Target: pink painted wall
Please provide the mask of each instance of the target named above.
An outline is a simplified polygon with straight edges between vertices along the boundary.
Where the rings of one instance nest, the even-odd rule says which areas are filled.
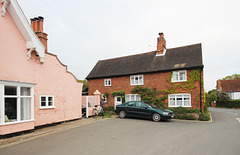
[[[35,119],[34,126],[44,125],[45,124],[68,120],[74,119],[81,118],[82,92],[82,83],[77,82],[75,78],[71,73],[67,72],[66,66],[60,63],[60,62],[55,55],[46,52],[45,56],[44,63],[40,63],[39,57],[35,56],[35,52],[32,52],[32,58],[27,62],[27,54],[26,43],[22,35],[15,24],[11,17],[7,11],[5,17],[0,16],[0,26],[1,24],[0,33],[0,80],[18,81],[37,84],[34,88],[35,92],[34,101],[34,117]],[[54,95],[54,103],[56,108],[52,109],[39,109],[40,105],[39,100],[39,95]],[[6,133],[5,131],[14,126],[16,132],[24,129],[17,129],[18,124],[11,124],[13,125],[0,126],[0,133]],[[26,124],[26,128],[30,128]],[[11,132],[15,132],[12,129]],[[0,8],[2,5],[0,3]]]

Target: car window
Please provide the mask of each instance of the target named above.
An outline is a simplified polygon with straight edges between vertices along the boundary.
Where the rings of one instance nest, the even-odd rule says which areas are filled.
[[[136,107],[139,107],[144,108],[148,106],[144,103],[142,102],[136,102]]]
[[[136,106],[135,102],[130,102],[126,104],[126,106],[131,107],[135,107]]]

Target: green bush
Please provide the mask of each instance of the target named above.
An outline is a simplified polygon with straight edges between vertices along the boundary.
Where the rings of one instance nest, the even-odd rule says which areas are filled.
[[[183,107],[176,107],[178,108],[171,109],[174,113],[178,113],[183,114],[188,113],[188,109]]]
[[[199,120],[202,121],[209,121],[210,120],[210,116],[209,111],[208,113],[202,114],[199,115]]]
[[[175,116],[176,119],[180,119],[191,120],[195,120],[197,119],[193,116],[195,115],[184,113],[186,114],[182,114],[176,113]]]
[[[102,108],[104,109],[102,110],[107,111],[114,111],[114,106],[107,106]]]
[[[240,108],[240,100],[231,100],[227,101],[217,101],[216,106],[216,107],[220,107],[233,108]]]

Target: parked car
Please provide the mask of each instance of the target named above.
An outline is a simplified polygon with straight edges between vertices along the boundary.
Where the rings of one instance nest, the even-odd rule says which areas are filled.
[[[161,120],[171,119],[174,118],[174,114],[173,112],[169,110],[165,110],[156,108],[154,108],[151,106],[141,101],[130,101],[116,106],[115,113],[119,115],[120,118],[130,117],[147,118],[151,119],[156,122],[160,121]]]

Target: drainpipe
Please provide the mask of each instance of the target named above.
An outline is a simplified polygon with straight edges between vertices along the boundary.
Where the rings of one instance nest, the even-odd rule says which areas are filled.
[[[203,113],[202,110],[202,86],[201,88],[202,85],[202,81],[201,83],[202,77],[201,78],[202,69],[200,69],[200,112]]]

